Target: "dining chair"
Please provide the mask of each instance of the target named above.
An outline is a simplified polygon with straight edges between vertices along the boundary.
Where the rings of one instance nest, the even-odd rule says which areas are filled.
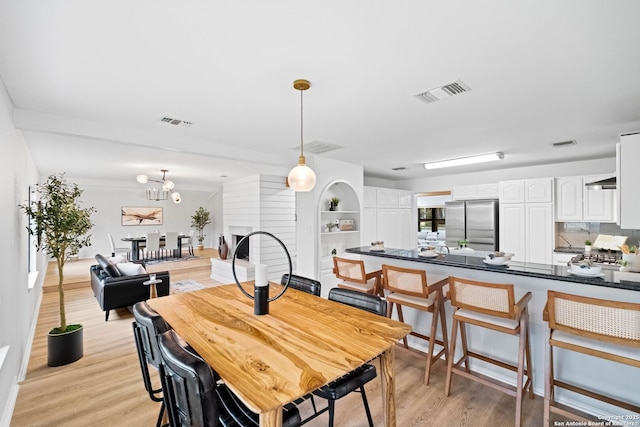
[[[111,234],[109,233],[108,232],[108,237],[111,249],[111,256],[115,258],[116,254],[121,253],[125,254],[125,255],[128,261],[130,258],[130,247],[116,247],[114,240]]]
[[[189,238],[183,239],[183,247],[186,246],[188,250],[188,252],[190,256],[194,256],[193,241],[195,233],[195,230],[191,229],[189,233],[188,237]]]
[[[150,254],[154,255],[157,260],[160,249],[160,234],[156,232],[151,233],[146,233],[146,240],[143,259],[147,259],[148,255]]]
[[[179,232],[167,232],[165,236],[164,242],[164,246],[162,247],[165,260],[167,257],[168,252],[170,258],[174,258],[179,247],[178,242],[178,238]]]
[[[363,293],[384,296],[382,292],[381,281],[382,271],[378,270],[366,273],[364,261],[333,256],[334,267],[333,271],[337,278],[343,281],[337,284],[339,288],[355,290]]]
[[[328,406],[318,411],[318,414],[329,411],[329,427],[333,427],[334,423],[335,407],[336,401],[352,392],[358,392],[361,394],[369,426],[373,427],[373,422],[364,387],[364,385],[376,377],[377,373],[375,366],[365,363],[343,376],[312,392],[317,396],[321,397],[328,400]],[[382,316],[386,316],[387,306],[386,301],[376,295],[366,294],[356,290],[338,288],[334,288],[329,291],[328,299],[334,301],[377,314]]]
[[[217,380],[210,366],[198,356],[187,349],[182,343],[175,331],[169,330],[159,336],[159,346],[162,362],[160,366],[160,374],[163,386],[165,403],[169,414],[170,427],[212,427],[220,425],[244,427],[259,426],[259,415],[249,410],[233,392],[224,383]],[[301,424],[299,410],[293,405],[289,404],[283,407],[282,426],[291,427]]]
[[[297,275],[291,275],[291,279],[289,282],[289,287],[295,289],[314,295],[319,297],[321,294],[321,284],[319,281],[301,276]],[[284,273],[281,279],[281,284],[285,285],[290,274]]]
[[[453,373],[486,385],[516,398],[515,427],[520,427],[522,416],[522,402],[527,391],[530,399],[534,399],[532,377],[533,379],[530,351],[528,303],[533,295],[529,291],[515,303],[514,285],[484,282],[449,276],[449,289],[451,304],[454,308],[451,340],[445,387],[445,395],[449,397]],[[468,347],[466,328],[467,324],[485,328],[518,337],[517,360],[515,364],[493,358],[486,355],[470,351]],[[471,357],[517,373],[515,392],[513,387],[502,382],[489,380],[485,377],[472,373],[468,364]],[[458,328],[460,332],[463,355],[454,363]]]
[[[158,341],[158,335],[169,330],[169,326],[160,315],[153,310],[144,302],[137,302],[133,307],[134,320],[132,324],[134,337],[143,380],[144,386],[151,400],[157,402],[162,402],[157,422],[158,427],[162,425],[165,406],[164,400],[162,394],[162,387],[154,388],[150,375],[149,365],[158,370],[161,363]]]
[[[562,349],[558,356],[570,351],[576,352],[640,368],[640,304],[636,303],[599,299],[568,294],[549,290],[547,304],[543,312],[543,318],[548,324],[546,340],[544,408],[544,425],[549,425],[550,412],[582,422],[586,425],[592,421],[562,407],[557,406],[554,397],[556,388],[566,389],[635,413],[640,413],[640,405],[626,401],[605,395],[590,387],[568,383],[555,378],[554,347]],[[583,375],[588,376],[589,372],[585,370]],[[580,369],[579,365],[573,369]]]
[[[390,293],[385,297],[388,304],[387,318],[391,316],[395,304],[399,321],[404,322],[403,306],[431,313],[430,331],[428,335],[418,332],[415,327],[409,335],[428,341],[427,359],[423,384],[428,385],[433,364],[443,357],[446,364],[449,356],[449,349],[444,304],[448,286],[448,280],[447,276],[428,275],[424,269],[412,269],[382,264],[383,276],[383,288]],[[440,324],[441,339],[437,339],[438,323]],[[408,342],[406,336],[403,340],[404,347],[408,349]],[[443,348],[434,353],[436,343]]]

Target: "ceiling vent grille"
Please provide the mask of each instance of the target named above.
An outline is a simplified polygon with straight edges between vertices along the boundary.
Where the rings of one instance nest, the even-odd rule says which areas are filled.
[[[177,119],[165,116],[160,119],[161,122],[166,123],[177,126],[180,125],[190,127],[193,123],[191,122]]]
[[[574,145],[577,145],[577,142],[574,140],[570,140],[566,141],[556,142],[552,144],[555,147],[562,147]]]
[[[320,141],[314,140],[304,144],[304,152],[314,154],[320,154],[335,150],[345,148],[339,145],[327,143]],[[299,146],[292,148],[296,150],[300,150]]]
[[[449,98],[455,96],[465,93],[471,90],[469,86],[468,86],[460,80],[459,80],[443,85],[415,94],[415,97],[427,103],[431,103],[445,98]]]

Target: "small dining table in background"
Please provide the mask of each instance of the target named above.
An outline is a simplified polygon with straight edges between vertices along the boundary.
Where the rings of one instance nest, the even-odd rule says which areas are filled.
[[[260,414],[260,427],[276,427],[282,425],[282,407],[349,372],[359,366],[380,355],[380,365],[385,423],[389,427],[396,427],[394,368],[394,349],[397,341],[407,335],[412,329],[410,325],[289,288],[282,297],[270,303],[269,315],[254,315],[253,301],[243,295],[236,284],[212,287],[187,293],[176,294],[148,301],[149,305],[160,314],[183,339],[218,373],[225,382],[252,411]],[[279,285],[270,283],[271,296],[283,289]],[[246,290],[251,293],[253,284],[247,284]]]
[[[131,236],[120,239],[126,242],[130,242],[131,246],[131,253],[130,260],[135,261],[140,260],[139,253],[140,249],[145,246],[140,244],[146,242],[146,237],[142,236],[130,237]],[[179,234],[177,245],[178,243],[177,257],[182,257],[182,239],[191,237],[189,235]],[[161,235],[160,240],[161,243],[165,241],[165,236]]]

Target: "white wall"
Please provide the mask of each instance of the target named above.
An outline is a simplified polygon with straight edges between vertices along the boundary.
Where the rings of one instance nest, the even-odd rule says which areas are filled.
[[[98,253],[110,253],[110,247],[107,234],[111,233],[117,246],[127,246],[126,242],[119,241],[121,238],[130,235],[134,236],[138,233],[147,233],[155,230],[166,231],[181,231],[188,234],[191,222],[191,217],[200,206],[204,207],[211,212],[212,223],[205,228],[205,247],[217,247],[217,237],[222,231],[222,205],[221,188],[213,189],[209,192],[184,190],[180,189],[182,201],[179,205],[170,200],[159,202],[145,200],[145,189],[125,188],[115,188],[78,181],[74,181],[72,177],[67,177],[71,181],[77,182],[83,192],[81,197],[82,207],[93,206],[98,211],[91,216],[94,226],[90,232],[92,245],[81,250],[79,254],[79,258],[92,258]],[[163,207],[163,225],[122,226],[121,222],[121,207]]]
[[[18,208],[18,204],[24,204],[28,199],[28,187],[38,182],[38,174],[21,132],[15,129],[12,119],[13,104],[0,79],[0,159],[0,197],[3,209],[0,210],[0,221],[4,233],[0,241],[0,270],[2,274],[0,281],[0,353],[8,348],[8,352],[0,370],[0,426],[8,426],[17,395],[18,387],[17,382],[24,379],[32,336],[42,291],[42,284],[46,262],[44,256],[39,255],[36,262],[41,272],[33,288],[28,289],[28,246],[27,219]]]

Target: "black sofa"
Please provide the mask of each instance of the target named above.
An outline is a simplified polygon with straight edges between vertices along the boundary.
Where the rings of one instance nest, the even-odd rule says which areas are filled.
[[[149,274],[142,274],[126,276],[120,274],[116,266],[108,261],[105,257],[99,254],[95,256],[98,264],[90,266],[91,284],[92,290],[102,310],[105,311],[105,321],[108,321],[110,310],[113,309],[131,306],[138,302],[149,299],[151,287],[142,283],[149,280]],[[156,279],[162,280],[162,283],[156,285],[157,297],[169,295],[170,275],[168,271],[161,272],[156,272]],[[144,266],[143,261],[139,263]]]

